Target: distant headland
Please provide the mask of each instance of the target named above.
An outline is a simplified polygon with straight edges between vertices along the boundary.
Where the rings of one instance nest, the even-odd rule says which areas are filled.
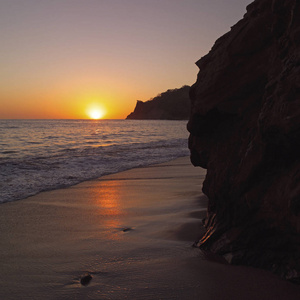
[[[190,113],[190,105],[189,94],[190,86],[185,85],[180,88],[176,89],[170,89],[145,102],[138,100],[135,108],[133,112],[128,115],[126,119],[152,119],[175,120],[188,120]]]

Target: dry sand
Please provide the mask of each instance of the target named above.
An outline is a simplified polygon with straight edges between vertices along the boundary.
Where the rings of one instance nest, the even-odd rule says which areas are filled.
[[[164,164],[131,170],[85,182],[69,188],[47,192],[17,202],[2,204],[0,224],[1,235],[0,260],[0,299],[200,299],[204,300],[225,299],[235,300],[272,299],[300,299],[300,287],[284,281],[267,272],[251,268],[230,266],[208,256],[192,245],[202,232],[201,219],[205,214],[207,200],[200,190],[206,171],[192,166],[186,156]],[[80,279],[87,271],[93,277],[88,286],[80,285]]]

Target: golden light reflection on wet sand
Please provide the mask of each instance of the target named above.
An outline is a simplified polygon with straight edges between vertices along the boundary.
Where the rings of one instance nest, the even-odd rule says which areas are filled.
[[[94,198],[96,202],[95,205],[97,208],[97,213],[101,216],[100,221],[101,219],[101,226],[107,228],[107,238],[115,240],[120,238],[120,234],[119,234],[122,229],[121,217],[126,213],[123,210],[120,202],[121,196],[121,189],[120,182],[112,180],[113,181],[107,180],[109,181],[102,181],[97,190],[96,189],[96,194]]]

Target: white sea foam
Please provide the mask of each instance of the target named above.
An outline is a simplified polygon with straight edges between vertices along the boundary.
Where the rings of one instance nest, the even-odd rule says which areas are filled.
[[[90,179],[133,168],[166,161],[182,156],[188,155],[186,121],[148,121],[126,120],[103,120],[99,121],[79,120],[0,120],[0,203],[18,200],[43,191],[65,187]]]

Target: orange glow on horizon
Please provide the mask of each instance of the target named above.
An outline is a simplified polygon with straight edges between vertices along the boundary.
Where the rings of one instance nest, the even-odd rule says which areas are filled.
[[[44,90],[46,91],[33,91],[28,95],[21,96],[17,91],[13,94],[9,95],[5,93],[0,92],[0,103],[2,98],[6,99],[5,106],[2,106],[0,112],[0,119],[96,119],[123,119],[134,110],[137,96],[124,96],[120,91],[108,92],[103,90],[95,91],[87,88],[82,90],[54,91]]]

